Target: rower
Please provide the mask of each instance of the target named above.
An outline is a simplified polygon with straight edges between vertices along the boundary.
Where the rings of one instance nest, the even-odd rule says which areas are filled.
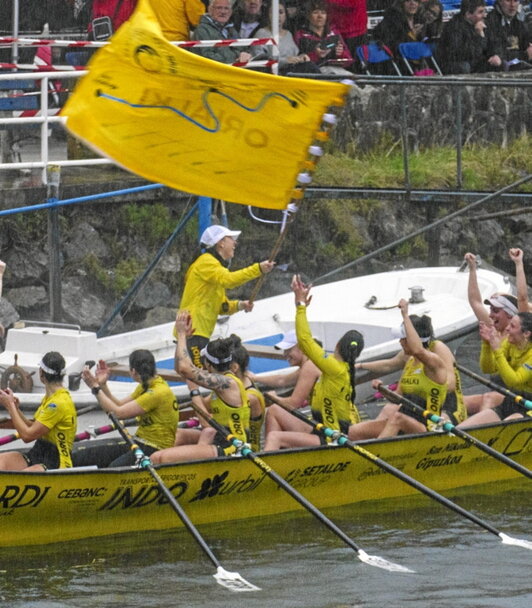
[[[483,340],[481,359],[482,369],[488,373],[497,373],[506,387],[532,401],[532,312],[520,312],[512,318],[506,330],[506,337],[502,337],[494,327],[485,325],[481,327],[481,336]],[[501,403],[495,407],[482,410],[458,426],[465,427],[496,422],[503,420],[524,417],[524,410],[517,405],[514,397],[501,395]]]
[[[4,421],[3,428],[14,428],[25,443],[35,442],[33,446],[27,453],[11,452],[0,454],[0,470],[44,471],[51,469],[68,468],[72,467],[72,449],[77,426],[77,416],[75,407],[69,392],[62,384],[66,365],[65,360],[59,352],[51,351],[44,355],[39,364],[39,377],[45,389],[45,394],[32,420],[27,419],[20,410],[19,400],[9,388],[0,391],[0,404],[6,408],[10,416],[10,427]]]
[[[455,366],[454,356],[448,347],[442,342],[434,339],[431,319],[427,316],[408,315],[408,301],[401,299],[398,304],[403,321],[397,332],[403,352],[390,359],[359,364],[358,368],[377,373],[387,373],[402,361],[403,369],[397,392],[403,395],[437,416],[441,416],[456,424],[466,418],[459,373]],[[381,411],[377,419],[353,425],[349,430],[349,439],[354,440],[389,437],[401,433],[420,433],[433,429],[433,422],[427,428],[424,417],[414,412],[403,412],[398,405],[389,402]],[[373,387],[377,388],[383,381],[379,379],[373,381]]]
[[[472,309],[479,322],[481,328],[484,325],[493,326],[499,335],[503,335],[511,319],[518,311],[516,298],[509,294],[497,293],[482,301],[476,273],[477,265],[477,257],[472,253],[466,253],[464,259],[469,268],[468,291],[468,299]],[[463,398],[469,415],[473,414],[479,411],[497,406],[502,402],[503,398],[501,394],[496,392],[488,392],[480,394],[468,395]],[[481,349],[481,361],[482,354],[487,348],[483,341]],[[500,383],[500,378],[494,378],[495,382]],[[485,307],[485,305],[489,306],[489,313]]]
[[[346,433],[350,425],[361,420],[354,401],[355,393],[355,362],[364,346],[363,336],[357,330],[350,330],[344,334],[337,344],[333,355],[327,355],[322,347],[312,337],[306,313],[307,308],[311,301],[310,286],[303,283],[298,275],[294,275],[291,286],[295,296],[296,308],[296,332],[298,345],[301,350],[315,365],[321,372],[320,378],[316,381],[312,393],[310,405],[313,419],[318,422],[322,422],[331,428]],[[271,405],[266,418],[271,420],[267,428],[265,450],[273,450],[290,447],[316,446],[326,441],[312,433],[312,428],[289,413],[278,405]],[[275,428],[275,424],[279,424],[280,428]]]
[[[199,389],[192,389],[191,394],[194,403],[205,412],[206,419],[212,415],[233,437],[245,443],[249,440],[250,408],[243,382],[230,370],[234,345],[232,338],[220,339],[209,342],[202,352],[205,370],[194,365],[188,352],[186,339],[192,330],[192,318],[188,311],[179,311],[176,318],[175,329],[177,340],[174,363],[176,371],[189,381],[195,384],[212,390],[211,396],[204,402],[200,396]],[[194,444],[181,445],[155,452],[151,457],[152,464],[157,464],[196,460],[235,453],[236,449],[233,444],[209,425],[205,425]]]

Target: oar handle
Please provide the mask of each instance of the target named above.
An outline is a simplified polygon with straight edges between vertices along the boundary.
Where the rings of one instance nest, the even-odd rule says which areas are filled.
[[[9,435],[0,438],[0,445],[4,445],[17,440],[21,437],[20,436],[18,432],[16,432]]]
[[[500,393],[513,399],[518,406],[521,406],[528,410],[532,409],[532,401],[526,399],[522,396],[513,392],[478,374],[461,365],[456,364],[457,369],[482,384]]]
[[[393,401],[404,404],[408,407],[423,414],[423,416],[436,423],[442,423],[443,429],[473,445],[484,452],[528,478],[532,478],[532,473],[530,470],[466,432],[458,428],[450,422],[425,410],[420,406],[402,395],[400,395],[380,384],[378,388],[380,392],[387,396]]]

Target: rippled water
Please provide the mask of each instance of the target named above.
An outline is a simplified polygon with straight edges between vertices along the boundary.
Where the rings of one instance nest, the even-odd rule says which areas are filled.
[[[499,538],[427,498],[422,496],[381,503],[369,502],[327,511],[327,515],[367,553],[377,555],[415,570],[415,574],[392,573],[361,563],[354,551],[305,511],[277,517],[200,527],[200,531],[226,570],[237,571],[247,580],[262,588],[261,592],[236,594],[219,586],[212,577],[216,570],[185,530],[136,534],[23,549],[4,549],[0,554],[0,603],[8,608],[173,608],[177,607],[246,608],[251,604],[260,608],[524,608],[532,607],[532,551],[502,544]],[[522,480],[475,489],[471,494],[454,495],[452,499],[505,534],[532,541],[530,481]],[[475,370],[479,344],[474,336],[459,351],[460,361]],[[84,423],[106,423],[106,418],[92,420],[84,417]],[[472,390],[466,377],[463,383]]]
[[[259,592],[237,594],[220,587],[212,577],[215,569],[185,530],[125,535],[111,539],[98,539],[30,549],[3,550],[1,559],[0,592],[2,604],[13,608],[128,607],[247,607],[250,603],[259,607],[300,608],[454,607],[473,608],[529,608],[532,604],[532,582],[529,572],[532,561],[532,551],[502,544],[499,538],[424,497],[388,501],[385,505],[370,502],[326,512],[363,550],[414,569],[416,574],[391,573],[362,563],[354,552],[308,513],[304,512],[273,518],[252,520],[232,524],[204,526],[200,530],[226,570],[236,570],[246,579],[263,589]],[[514,537],[532,539],[529,481],[518,481],[458,496],[455,500],[498,529]]]

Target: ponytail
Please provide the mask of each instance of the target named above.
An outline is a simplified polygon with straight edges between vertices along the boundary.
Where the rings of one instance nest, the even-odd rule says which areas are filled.
[[[356,330],[349,330],[340,340],[337,347],[340,355],[344,361],[348,364],[351,389],[351,403],[354,404],[356,396],[356,375],[355,366],[356,360],[364,348],[364,338],[362,334]]]

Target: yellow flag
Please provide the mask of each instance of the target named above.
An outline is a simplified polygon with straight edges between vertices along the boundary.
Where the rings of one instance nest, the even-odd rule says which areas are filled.
[[[304,169],[309,147],[313,144],[322,123],[322,116],[331,105],[343,105],[349,87],[343,84],[273,76],[217,63],[171,45],[163,36],[159,25],[147,0],[141,0],[134,14],[113,36],[110,43],[95,54],[89,65],[89,72],[78,84],[62,112],[69,130],[99,152],[131,171],[152,181],[195,194],[273,209],[283,209],[292,197],[298,174]]]

